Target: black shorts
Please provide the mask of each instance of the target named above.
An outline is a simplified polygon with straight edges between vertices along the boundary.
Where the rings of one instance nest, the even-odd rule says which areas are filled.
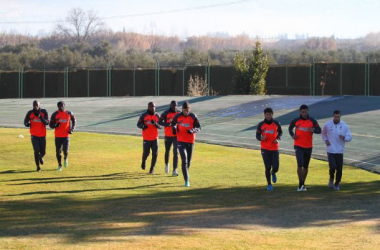
[[[304,168],[308,168],[312,153],[312,148],[305,148],[297,146],[294,146],[296,159],[297,159],[297,167],[299,168],[303,167]]]

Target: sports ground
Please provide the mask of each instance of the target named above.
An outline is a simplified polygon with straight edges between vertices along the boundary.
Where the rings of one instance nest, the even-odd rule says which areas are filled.
[[[274,117],[281,123],[284,132],[280,146],[281,153],[293,154],[293,142],[287,131],[288,126],[291,120],[299,115],[298,107],[306,103],[309,107],[309,115],[317,119],[321,127],[332,117],[332,112],[336,109],[342,110],[342,118],[349,126],[353,135],[353,141],[346,144],[345,163],[371,171],[380,173],[380,118],[380,97],[343,96],[331,97],[287,96],[222,96],[200,97],[153,97],[129,98],[70,98],[65,100],[67,109],[73,111],[78,122],[77,131],[137,135],[141,135],[141,131],[136,126],[138,118],[147,108],[147,102],[154,101],[157,107],[156,112],[161,113],[167,109],[171,100],[176,100],[180,103],[188,99],[192,106],[192,111],[198,115],[202,126],[202,132],[197,136],[197,141],[215,144],[257,149],[259,145],[255,138],[256,125],[263,119],[263,108],[272,107],[274,111]],[[31,107],[32,99],[5,99],[0,101],[0,113],[1,119],[0,126],[11,127],[23,127],[23,116]],[[314,135],[313,158],[326,159],[325,152],[325,146],[321,139],[320,135]],[[57,98],[41,99],[41,106],[47,109],[50,115],[56,108]],[[159,135],[163,138],[163,130]]]
[[[8,99],[0,100],[0,182],[0,249],[191,249],[380,249],[380,224],[379,125],[380,97],[368,97],[232,96],[208,97],[74,98],[64,99],[67,109],[75,114],[78,126],[70,141],[69,167],[60,172],[56,171],[56,164],[52,130],[48,129],[46,154],[42,172],[36,172],[28,129],[23,127],[23,118],[32,105],[32,99]],[[161,139],[156,174],[150,175],[140,169],[142,146],[141,130],[136,127],[137,119],[146,109],[148,101],[156,102],[158,114],[165,110],[173,99],[181,102],[187,99],[192,105],[192,111],[198,115],[202,128],[197,138],[192,166],[190,170],[191,188],[185,188],[182,176],[174,177],[164,174],[163,157],[163,144]],[[333,109],[342,110],[342,118],[350,127],[354,140],[346,145],[345,162],[350,165],[344,167],[341,192],[331,191],[327,186],[328,162],[312,159],[307,182],[308,192],[297,192],[296,163],[287,129],[289,122],[298,115],[298,107],[304,103],[309,105],[310,116],[315,117],[321,126],[331,118]],[[259,143],[255,138],[255,127],[263,118],[263,108],[271,106],[274,110],[274,115],[282,124],[284,133],[281,144],[280,169],[273,193],[266,191],[264,169],[258,149]],[[324,147],[320,135],[315,135],[313,157],[325,159]],[[49,115],[57,109],[56,104],[61,98],[39,99],[42,108],[48,109]]]

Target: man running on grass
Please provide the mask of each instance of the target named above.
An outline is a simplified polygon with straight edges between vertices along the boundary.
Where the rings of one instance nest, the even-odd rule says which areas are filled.
[[[322,132],[322,138],[326,145],[326,148],[329,165],[329,171],[330,177],[328,186],[332,189],[338,191],[340,190],[339,183],[341,182],[343,166],[343,157],[345,145],[345,142],[351,142],[352,138],[350,130],[348,126],[345,122],[341,120],[341,113],[338,109],[333,112],[333,118],[324,125]],[[334,182],[334,177],[336,171],[335,185]]]
[[[37,167],[37,171],[40,172],[41,170],[40,165],[43,165],[44,161],[43,158],[45,154],[46,150],[46,127],[49,123],[47,110],[41,109],[39,101],[35,100],[33,103],[33,109],[27,112],[24,120],[24,124],[26,127],[30,127],[31,140],[34,152],[35,163]]]
[[[266,108],[264,111],[264,120],[259,123],[257,127],[256,134],[257,140],[261,141],[261,152],[263,160],[265,167],[265,174],[268,186],[267,187],[267,191],[273,191],[273,187],[271,181],[271,175],[273,183],[276,183],[277,179],[276,173],[278,172],[279,168],[279,140],[281,140],[282,132],[281,126],[278,121],[273,119],[273,110],[270,108]]]
[[[288,130],[290,135],[294,140],[294,144],[295,154],[297,161],[297,172],[299,180],[299,186],[297,191],[307,191],[305,183],[308,172],[309,163],[311,158],[313,143],[313,134],[321,134],[321,129],[317,121],[313,118],[309,117],[308,110],[308,106],[304,104],[299,107],[300,116],[292,120],[289,126]],[[292,131],[295,127],[295,132]]]
[[[159,115],[155,111],[156,107],[153,102],[148,102],[148,110],[141,115],[136,126],[142,129],[143,143],[143,151],[141,167],[144,171],[146,167],[146,161],[150,153],[150,150],[152,150],[152,156],[150,169],[149,173],[154,175],[154,168],[156,164],[158,153],[158,129],[162,129],[162,126],[158,124],[159,120]]]
[[[65,102],[60,100],[57,104],[58,110],[53,113],[50,120],[49,124],[50,128],[55,129],[55,138],[56,156],[58,163],[58,171],[62,170],[61,156],[61,152],[63,151],[64,157],[64,167],[68,167],[68,156],[70,140],[70,134],[72,134],[75,128],[76,124],[76,120],[72,112],[65,109]]]
[[[173,170],[172,174],[173,176],[177,176],[179,175],[177,171],[178,163],[178,147],[177,136],[173,134],[171,124],[174,117],[179,113],[180,113],[177,109],[178,104],[177,102],[173,100],[170,104],[170,106],[168,110],[164,111],[161,115],[159,124],[165,127],[165,173],[168,174],[169,172],[169,158],[171,146],[173,145]]]
[[[179,153],[180,153],[182,164],[182,172],[184,177],[185,183],[185,187],[190,187],[189,176],[189,170],[191,163],[195,140],[196,134],[201,130],[201,126],[197,117],[195,114],[190,112],[190,104],[186,101],[182,106],[182,112],[176,115],[173,120],[172,123],[173,134],[177,135]]]

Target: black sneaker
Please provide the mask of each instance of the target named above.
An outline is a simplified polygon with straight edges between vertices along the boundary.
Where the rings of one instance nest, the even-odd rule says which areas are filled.
[[[39,161],[42,166],[44,163],[44,161],[42,157],[40,157]]]
[[[38,166],[37,165],[37,170],[35,171],[40,172],[41,170],[42,169]]]
[[[141,167],[142,170],[145,170],[146,167],[145,164],[142,164]]]

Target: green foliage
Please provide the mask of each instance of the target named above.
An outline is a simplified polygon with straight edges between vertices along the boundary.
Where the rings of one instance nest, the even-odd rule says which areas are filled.
[[[240,55],[238,52],[235,57],[235,74],[233,80],[235,94],[265,94],[265,79],[267,72],[269,68],[267,56],[264,56],[260,41],[256,41],[256,43],[251,55],[251,57],[247,59],[244,54]]]

